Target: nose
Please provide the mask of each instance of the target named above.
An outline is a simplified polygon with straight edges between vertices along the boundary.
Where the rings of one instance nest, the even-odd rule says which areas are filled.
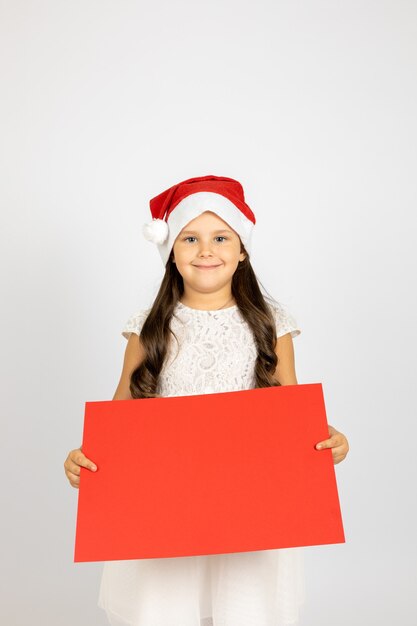
[[[198,256],[203,257],[207,257],[213,256],[212,250],[211,245],[212,247],[212,243],[201,240],[201,242],[199,246],[199,249]]]

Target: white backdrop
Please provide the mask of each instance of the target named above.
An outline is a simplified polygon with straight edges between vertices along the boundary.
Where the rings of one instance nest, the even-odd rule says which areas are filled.
[[[416,578],[415,505],[415,383],[416,321],[414,212],[416,207],[417,4],[403,0],[334,2],[213,0],[209,3],[111,0],[12,0],[0,2],[1,129],[2,429],[5,434],[2,458],[2,590],[0,621],[9,626],[105,626],[105,615],[96,605],[102,564],[73,564],[77,492],[67,482],[62,465],[69,450],[80,445],[85,401],[112,399],[119,378],[126,341],[120,333],[127,317],[153,301],[164,269],[156,248],[141,236],[142,223],[150,218],[149,199],[182,179],[211,173],[236,178],[244,185],[247,201],[257,216],[252,258],[257,275],[270,294],[287,306],[303,331],[294,341],[298,383],[323,382],[328,422],[346,434],[352,447],[345,461],[335,467],[347,543],[306,548],[307,601],[302,626],[411,626],[417,619],[411,593]]]

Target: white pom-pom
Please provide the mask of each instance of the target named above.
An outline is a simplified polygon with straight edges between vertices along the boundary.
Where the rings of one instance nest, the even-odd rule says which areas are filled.
[[[147,240],[157,244],[162,244],[167,239],[169,232],[167,221],[156,218],[153,218],[152,222],[147,223],[143,225],[143,234]]]

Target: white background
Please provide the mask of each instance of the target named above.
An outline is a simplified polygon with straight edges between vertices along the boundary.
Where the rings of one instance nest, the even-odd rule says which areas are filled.
[[[303,332],[294,340],[298,383],[323,382],[328,422],[346,434],[352,447],[345,461],[335,466],[347,543],[306,548],[307,601],[302,626],[411,626],[416,620],[412,593],[416,578],[415,504],[416,340],[415,246],[414,213],[416,209],[417,5],[411,1],[276,1],[146,2],[95,0],[1,1],[0,30],[2,370],[2,570],[5,578],[0,606],[0,622],[12,626],[97,626],[106,624],[105,615],[96,605],[102,563],[73,564],[77,494],[64,476],[63,463],[69,450],[81,444],[84,402],[111,399],[119,379],[126,340],[119,334],[128,316],[152,303],[164,270],[156,247],[141,236],[142,223],[150,218],[149,199],[182,179],[209,174],[238,178],[244,186],[247,201],[257,216],[252,253],[254,270],[267,291],[290,309]]]

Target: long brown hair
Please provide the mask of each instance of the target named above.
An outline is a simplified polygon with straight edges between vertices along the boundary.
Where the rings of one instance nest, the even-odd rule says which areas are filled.
[[[172,261],[173,256],[172,252],[166,264],[165,271],[159,290],[148,315],[142,326],[140,337],[146,356],[140,365],[132,372],[130,380],[130,392],[133,399],[158,397],[156,393],[159,375],[166,357],[171,333],[170,321],[177,303],[184,291],[183,279],[176,266]],[[254,374],[256,388],[281,385],[273,376],[279,359],[274,350],[277,338],[275,321],[272,313],[262,292],[246,251],[241,242],[241,249],[246,255],[244,260],[240,261],[232,278],[231,291],[241,313],[253,333],[257,353]]]

